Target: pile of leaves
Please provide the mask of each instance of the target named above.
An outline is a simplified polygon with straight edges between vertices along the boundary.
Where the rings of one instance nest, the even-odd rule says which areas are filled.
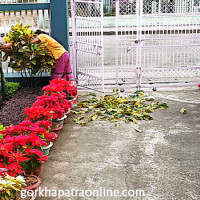
[[[120,122],[123,118],[126,123],[132,122],[133,123],[137,123],[137,120],[151,120],[154,118],[148,113],[153,113],[157,109],[168,109],[168,105],[165,103],[160,103],[153,97],[145,95],[143,91],[137,91],[132,95],[124,96],[120,96],[117,89],[114,89],[112,95],[100,96],[100,99],[97,99],[95,93],[90,93],[83,96],[93,96],[89,99],[78,103],[78,108],[85,108],[84,110],[76,111],[72,109],[71,113],[76,114],[84,114],[92,111],[96,112],[88,117],[84,116],[86,115],[81,115],[80,117],[73,119],[78,125],[86,126],[89,122],[97,120],[103,121],[116,122],[115,126],[120,126]]]

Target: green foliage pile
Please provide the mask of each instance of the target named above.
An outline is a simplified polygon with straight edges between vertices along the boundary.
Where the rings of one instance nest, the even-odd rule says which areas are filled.
[[[81,121],[87,117],[83,115],[73,120],[79,125],[86,126],[89,122],[93,121],[98,120],[102,121],[117,122],[116,126],[119,126],[122,119],[127,123],[131,122],[133,123],[137,123],[137,120],[151,120],[154,118],[148,113],[153,113],[157,109],[168,109],[167,103],[161,103],[153,98],[147,95],[145,95],[143,91],[139,91],[133,94],[126,97],[121,97],[117,89],[114,89],[112,95],[101,96],[99,100],[96,97],[95,93],[86,94],[93,97],[89,99],[78,103],[78,108],[85,108],[85,110],[76,111],[72,109],[71,113],[76,114],[84,114],[94,110],[95,114],[90,115],[85,121]]]

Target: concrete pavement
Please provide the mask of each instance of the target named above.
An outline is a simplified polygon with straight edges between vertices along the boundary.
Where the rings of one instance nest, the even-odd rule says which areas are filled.
[[[200,199],[200,130],[200,95],[195,87],[182,90],[160,90],[156,92],[150,91],[146,92],[162,102],[166,102],[169,106],[169,110],[156,110],[153,114],[154,120],[148,122],[142,121],[137,124],[123,124],[117,128],[113,123],[99,121],[90,123],[85,127],[77,125],[72,119],[77,116],[70,114],[65,126],[50,152],[49,159],[45,164],[41,176],[43,182],[41,188],[47,187],[49,190],[92,190],[101,188],[117,190],[144,190],[146,197],[82,197],[79,191],[79,197],[62,197],[61,199],[67,199],[86,200],[95,199],[102,200],[106,199],[110,200],[114,199],[118,200],[125,199],[164,200],[196,200]],[[37,200],[49,199],[47,200],[59,199],[58,197],[38,197]],[[187,109],[187,114],[182,114],[178,111],[183,107]],[[135,127],[141,129],[141,133],[135,131]],[[79,93],[86,93],[84,90]],[[132,91],[126,91],[127,94]]]

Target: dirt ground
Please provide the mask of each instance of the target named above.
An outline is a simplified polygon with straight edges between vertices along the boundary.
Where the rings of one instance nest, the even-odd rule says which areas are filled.
[[[95,199],[103,200],[106,199],[115,199],[119,200],[123,199],[166,200],[196,200],[200,199],[200,116],[200,95],[195,87],[183,90],[159,91],[149,91],[145,93],[152,95],[161,102],[165,102],[169,105],[169,110],[157,110],[152,114],[155,120],[149,121],[140,121],[138,124],[124,123],[117,128],[113,123],[99,121],[90,123],[84,127],[78,125],[71,120],[77,116],[70,114],[64,127],[58,139],[52,148],[49,156],[49,160],[45,164],[41,176],[43,182],[40,189],[57,190],[98,190],[101,188],[117,190],[121,191],[126,190],[144,190],[145,196],[141,197],[103,197],[91,196],[86,197],[66,196],[60,198],[65,200],[76,199],[84,200]],[[45,197],[39,196],[37,200],[49,199],[47,200],[60,199],[57,197]],[[183,107],[187,110],[187,114],[182,114],[178,111]],[[142,129],[141,133],[137,132],[135,128]],[[132,91],[124,91],[129,95]],[[78,94],[86,93],[86,91],[82,91]],[[83,99],[80,96],[79,100]]]

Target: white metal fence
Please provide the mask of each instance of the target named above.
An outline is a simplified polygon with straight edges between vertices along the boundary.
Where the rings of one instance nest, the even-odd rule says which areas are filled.
[[[105,73],[102,74],[102,81],[104,81],[104,87],[119,87],[123,84],[123,87],[135,87],[139,88],[144,87],[196,85],[199,80],[200,72],[200,16],[199,1],[191,0],[176,0],[172,1],[160,0],[115,0],[116,18],[116,39],[114,44],[116,57],[115,67],[109,66],[104,66]],[[75,46],[80,40],[88,41],[86,43],[87,46],[92,37],[84,33],[94,29],[94,25],[89,22],[95,18],[91,16],[84,17],[84,25],[79,26],[79,38],[74,37],[74,52],[78,51]],[[88,67],[90,70],[86,76],[91,76],[98,73],[91,70],[96,67],[94,63],[86,61],[94,51],[93,50],[86,55],[79,54],[79,61],[73,65],[78,69]],[[77,77],[82,86],[86,85],[91,88],[95,87],[89,82],[85,83],[83,77]],[[75,12],[73,24],[74,29],[73,32],[78,30],[76,27],[78,16]],[[103,20],[103,15],[99,15],[99,20]],[[102,84],[98,86],[103,90]],[[85,4],[88,1],[80,1]]]

